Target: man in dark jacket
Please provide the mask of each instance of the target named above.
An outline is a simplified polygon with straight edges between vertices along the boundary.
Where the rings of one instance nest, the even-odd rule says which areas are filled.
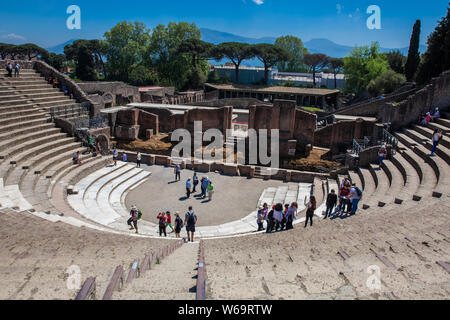
[[[334,189],[333,188],[329,194],[328,194],[326,203],[327,207],[324,219],[326,219],[330,216],[331,218],[331,213],[333,212],[333,208],[337,205],[337,196]]]

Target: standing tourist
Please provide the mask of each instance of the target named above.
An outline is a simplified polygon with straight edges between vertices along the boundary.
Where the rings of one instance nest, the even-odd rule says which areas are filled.
[[[11,77],[12,77],[13,67],[11,63],[12,62],[8,62],[7,66],[6,67],[7,73],[8,71],[8,76]]]
[[[274,210],[275,206],[276,205],[272,206],[272,210],[270,210],[266,217],[267,225],[266,233],[271,233],[273,231],[275,223],[274,216]]]
[[[175,181],[180,181],[181,179],[181,166],[178,164],[176,164],[174,169],[175,177]]]
[[[437,148],[441,139],[442,139],[442,131],[439,129],[435,129],[432,136],[432,143],[433,145],[430,156],[434,156]]]
[[[207,188],[208,196],[208,200],[211,201],[212,199],[212,197],[214,193],[214,186],[211,181],[210,181]]]
[[[346,208],[348,212],[349,206],[349,202],[347,197],[350,191],[350,189],[347,183],[342,184],[344,185],[341,184],[341,187],[339,193],[339,205],[337,209],[337,213],[338,211],[341,215],[342,214],[346,211]]]
[[[127,223],[130,227],[130,230],[136,230],[136,235],[138,232],[138,228],[137,223],[139,215],[139,214],[138,210],[136,206],[132,206],[130,213],[130,218],[127,222]],[[134,224],[134,228],[133,226]]]
[[[157,218],[159,221],[159,233],[160,237],[161,237],[163,233],[165,237],[167,237],[166,228],[166,217],[164,213],[165,212],[160,212],[157,217]]]
[[[172,212],[168,211],[166,213],[166,218],[167,226],[170,227],[171,231],[170,233],[173,233],[174,231],[174,229],[172,225],[172,220],[171,213]]]
[[[273,217],[275,221],[275,231],[277,232],[281,227],[283,216],[283,205],[280,203],[279,203],[275,205],[275,207]]]
[[[122,156],[123,160],[122,158],[123,162],[127,162],[127,154],[124,152]]]
[[[297,202],[293,202],[291,205],[290,207],[289,205],[288,211],[286,215],[286,221],[287,219],[286,226],[286,230],[290,230],[293,229],[293,221],[297,219],[297,214],[298,206]]]
[[[14,68],[14,75],[15,77],[19,77],[20,71],[20,64],[17,62],[16,61]]]
[[[137,168],[140,168],[141,166],[141,164],[142,156],[140,152],[137,153],[137,159],[136,157],[137,161]]]
[[[311,195],[309,201],[307,201],[307,197],[305,197],[304,203],[307,209],[306,215],[305,228],[307,227],[308,221],[309,219],[310,221],[310,226],[314,225],[313,224],[314,211],[316,210],[316,200],[315,196]]]
[[[194,238],[195,228],[197,221],[197,217],[193,210],[192,206],[190,206],[188,211],[185,216],[185,220],[184,224],[186,225],[186,229],[188,237],[188,241],[194,242]]]
[[[333,211],[333,209],[337,204],[337,196],[334,189],[333,188],[329,194],[328,194],[326,203],[327,209],[326,207],[325,215],[324,219],[327,219],[330,215],[330,218]]]
[[[113,160],[114,166],[117,166],[118,152],[116,148],[117,147],[114,147],[113,152]]]
[[[262,208],[258,211],[257,216],[258,232],[264,230],[263,221],[266,220],[268,212],[268,207],[267,203],[264,203],[263,208]]]
[[[189,198],[190,198],[191,193],[192,183],[190,178],[188,178],[188,180],[186,182],[186,197]]]
[[[196,192],[196,188],[199,183],[199,179],[196,172],[194,172],[193,177],[193,189],[192,193],[195,193]]]
[[[381,167],[383,162],[387,157],[387,153],[386,144],[383,144],[380,148],[378,153],[379,161],[379,168],[381,171]]]
[[[176,238],[180,238],[181,236],[180,237],[181,230],[183,226],[183,222],[179,215],[179,214],[178,210],[175,214],[175,232]]]
[[[350,215],[355,215],[357,210],[358,210],[358,204],[362,196],[362,191],[355,185],[357,184],[352,184],[352,186],[349,193],[349,199],[351,202],[351,211]]]
[[[202,194],[202,199],[206,198],[206,194],[208,186],[210,181],[208,177],[203,177],[202,180],[201,184]]]

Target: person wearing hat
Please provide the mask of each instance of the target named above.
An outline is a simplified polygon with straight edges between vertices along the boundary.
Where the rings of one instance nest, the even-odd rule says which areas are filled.
[[[130,219],[128,219],[127,223],[130,227],[130,230],[136,230],[136,233],[138,233],[138,228],[137,224],[138,218],[139,213],[137,207],[134,205],[133,205],[130,212]],[[134,224],[134,228],[133,226]]]

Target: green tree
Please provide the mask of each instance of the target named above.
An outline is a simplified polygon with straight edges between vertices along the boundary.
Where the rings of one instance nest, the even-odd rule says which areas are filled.
[[[182,52],[181,45],[184,44],[186,50],[186,41],[190,39],[201,40],[201,33],[195,24],[183,22],[175,23],[171,22],[167,26],[163,25],[159,25],[154,28],[151,37],[151,44],[148,51],[148,56],[152,58],[149,62],[156,68],[159,78],[161,84],[174,86],[178,89],[183,89],[188,88],[195,71],[204,73],[206,80],[206,75],[209,70],[207,62],[201,59],[204,54],[200,52],[194,53]],[[195,41],[198,45],[201,42]]]
[[[413,31],[411,36],[409,49],[408,51],[408,55],[405,67],[405,74],[408,81],[412,81],[413,80],[417,70],[420,63],[420,56],[419,51],[420,37],[421,21],[417,19],[413,27]]]
[[[95,68],[95,64],[90,50],[84,45],[80,45],[78,48],[78,52],[77,55],[78,59],[76,65],[76,75],[78,79],[85,81],[97,81],[97,74]]]
[[[269,69],[275,65],[279,62],[290,60],[290,56],[289,52],[284,49],[274,45],[270,44],[266,44],[262,43],[263,44],[257,44],[252,46],[253,55],[263,63],[265,71],[264,76],[264,84],[268,86],[269,74]]]
[[[192,66],[196,69],[199,61],[205,61],[211,59],[214,53],[213,52],[215,46],[212,44],[201,40],[196,38],[190,38],[183,41],[178,46],[176,54],[186,54],[190,56],[192,60]]]
[[[417,79],[419,83],[424,84],[431,80],[434,77],[439,76],[442,72],[450,69],[450,7],[447,7],[447,16],[442,18],[433,32],[428,38],[427,43],[428,47],[427,50],[423,56],[423,60],[418,72]]]
[[[129,79],[130,84],[134,85],[135,86],[142,86],[153,85],[157,83],[157,77],[155,73],[153,72],[147,67],[143,65],[136,65],[138,66],[133,66],[130,72]]]
[[[34,44],[29,43],[27,44],[20,45],[15,47],[15,54],[19,54],[24,56],[29,60],[43,56],[48,55],[48,51]]]
[[[45,55],[43,58],[44,61],[51,66],[57,70],[60,71],[62,70],[66,61],[66,56],[63,54],[48,53],[48,55]]]
[[[403,74],[405,73],[405,69],[406,57],[398,50],[389,51],[386,55],[387,60],[391,69],[397,73]]]
[[[239,68],[242,62],[249,59],[253,58],[254,54],[252,48],[249,44],[244,43],[232,42],[223,43],[218,45],[215,51],[215,58],[220,59],[221,57],[225,57],[229,59],[233,63],[235,67],[235,73],[236,83],[239,83]]]
[[[392,70],[387,70],[381,74],[377,77],[375,79],[371,80],[367,88],[369,93],[373,96],[379,96],[382,94],[387,94],[391,93],[402,86],[406,82],[406,78],[403,74],[399,74]]]
[[[315,76],[316,72],[317,72],[325,68],[328,64],[328,58],[326,55],[318,53],[314,53],[316,54],[306,54],[304,60],[306,64],[307,65],[308,65],[313,74],[313,87],[316,87],[316,80]]]
[[[82,39],[74,41],[72,44],[65,45],[64,52],[68,60],[73,60],[76,65],[78,58],[78,54],[80,46],[87,48],[93,57],[94,62],[97,72],[102,72],[106,77],[106,71],[105,64],[103,58],[106,49],[106,45],[105,41],[101,40],[85,40]]]
[[[285,61],[281,61],[277,63],[277,67],[280,72],[295,72],[297,73],[308,72],[308,66],[304,62],[304,56],[310,52],[305,48],[301,39],[297,37],[288,35],[289,36],[285,36],[277,38],[275,42],[275,45],[288,51],[291,55],[289,60]]]
[[[106,41],[104,45],[104,49],[107,60],[106,68],[108,71],[108,78],[127,82],[129,81],[129,72],[131,68],[145,62],[145,58],[150,41],[150,32],[143,23],[137,22],[128,22],[124,21],[119,23],[104,34]]]
[[[334,78],[334,87],[336,90],[337,86],[337,74],[343,72],[344,63],[343,59],[339,58],[328,58],[329,63],[329,67],[332,72],[333,72]]]
[[[5,60],[13,55],[15,46],[10,44],[2,43],[0,43],[0,59]]]
[[[379,44],[376,42],[369,47],[368,46],[356,47],[352,50],[348,56],[344,58],[344,71],[346,78],[346,88],[348,91],[360,94],[366,90],[369,83],[379,75],[388,70],[389,66],[385,56],[379,52]]]

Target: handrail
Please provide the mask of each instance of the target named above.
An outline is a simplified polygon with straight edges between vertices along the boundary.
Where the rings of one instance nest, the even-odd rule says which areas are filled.
[[[356,139],[353,139],[352,149],[352,153],[356,155],[359,155],[364,149],[358,142]]]
[[[94,277],[89,277],[84,283],[76,297],[75,300],[95,300],[96,298],[96,278]]]
[[[390,133],[385,129],[383,129],[382,136],[382,141],[386,143],[391,144],[394,150],[396,150],[398,146],[398,139]]]
[[[206,271],[205,267],[204,250],[203,241],[201,240],[200,239],[199,250],[198,269],[198,273],[196,287],[196,300],[206,300]]]

